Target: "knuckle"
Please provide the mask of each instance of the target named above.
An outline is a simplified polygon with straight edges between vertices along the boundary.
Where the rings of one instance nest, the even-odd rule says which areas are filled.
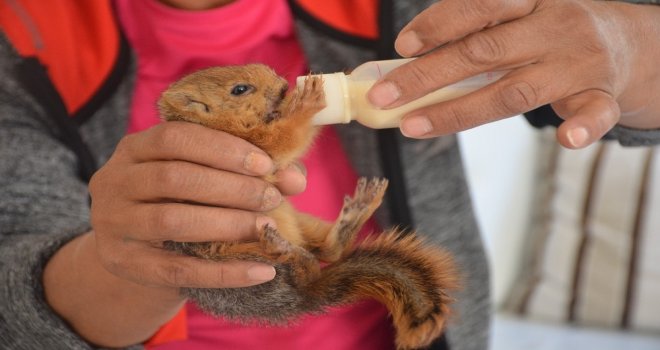
[[[102,232],[107,229],[111,229],[117,223],[113,220],[112,215],[104,215],[108,212],[103,212],[105,208],[99,208],[95,205],[93,205],[90,212],[90,222],[91,226],[94,230],[98,232]]]
[[[437,21],[438,13],[441,9],[440,2],[435,2],[425,11],[424,11],[411,22],[410,28],[418,33],[442,33],[444,29],[442,21]],[[434,39],[432,37],[422,36],[420,39],[429,41]]]
[[[160,187],[171,188],[176,188],[180,187],[183,183],[185,179],[184,171],[181,168],[178,163],[174,162],[163,162],[154,168],[155,174],[156,185]]]
[[[104,173],[105,175],[103,167],[96,172],[91,177],[89,182],[88,189],[92,198],[97,194],[103,189],[103,186],[101,185],[102,181],[103,183]]]
[[[117,188],[116,185],[122,181],[118,178],[121,178],[124,173],[113,170],[111,165],[107,162],[106,165],[102,167],[91,176],[88,186],[88,190],[92,198],[104,196],[111,195],[110,189]]]
[[[447,118],[443,118],[443,127],[452,130],[458,131],[462,130],[466,130],[473,127],[473,123],[467,113],[459,109],[451,108],[444,112]]]
[[[172,287],[176,287],[185,286],[189,282],[187,277],[188,269],[184,266],[178,263],[169,263],[163,265],[157,270],[159,275],[160,280],[165,284]]]
[[[101,229],[111,228],[118,224],[117,219],[125,209],[125,206],[118,206],[117,203],[122,199],[116,198],[119,196],[110,189],[114,187],[110,185],[107,181],[93,177],[89,185],[88,189],[91,200],[90,207],[90,223],[93,229],[103,228]],[[93,175],[96,176],[103,176],[101,175]]]
[[[218,236],[219,239],[224,240],[226,236],[224,234],[228,233],[235,234],[241,234],[246,228],[256,226],[255,222],[255,218],[256,214],[252,212],[232,209],[227,211],[222,215],[223,231],[223,236]]]
[[[506,113],[516,114],[528,111],[539,105],[540,98],[539,89],[527,81],[519,81],[506,85],[500,89],[499,99]]]
[[[483,0],[481,1],[463,1],[460,13],[465,19],[471,20],[475,18],[479,19],[484,18],[492,18],[493,14],[497,14],[501,13],[507,4],[508,1],[496,0]]]
[[[166,206],[154,206],[152,213],[149,217],[147,225],[148,229],[152,232],[157,232],[158,236],[162,236],[164,238],[170,238],[181,229],[183,219],[180,210]]]
[[[151,140],[152,146],[153,147],[158,150],[164,150],[177,148],[186,143],[188,137],[183,126],[178,123],[163,123],[154,130],[154,134]]]
[[[590,5],[577,1],[569,1],[562,4],[562,13],[565,13],[563,18],[566,24],[569,25],[585,28],[585,25],[589,27],[594,27],[596,24],[597,16],[593,10]]]
[[[565,11],[566,15],[564,19],[564,26],[568,28],[579,28],[582,50],[591,56],[600,57],[607,57],[611,56],[611,40],[622,40],[621,36],[609,30],[607,26],[602,26],[602,18],[588,6],[579,2],[569,2],[564,6],[568,6]]]
[[[476,66],[488,66],[500,61],[504,58],[505,52],[504,44],[499,39],[493,35],[484,33],[474,33],[458,43],[459,54],[466,59],[469,64]]]
[[[406,77],[404,81],[418,89],[420,85],[424,90],[428,90],[432,89],[436,85],[436,81],[433,70],[429,70],[425,69],[422,65],[415,65],[411,64],[409,69],[406,73]],[[410,90],[404,87],[402,90],[406,91]]]
[[[218,267],[218,268],[215,272],[215,278],[217,278],[217,282],[220,286],[224,286],[227,285],[228,274],[226,272],[227,267],[223,264]]]
[[[117,145],[115,153],[118,154],[122,154],[127,153],[132,149],[135,142],[136,137],[134,134],[130,134],[121,138]]]
[[[584,40],[583,45],[584,53],[585,53],[592,57],[604,57],[610,59],[610,48],[608,44],[607,38],[600,34],[591,35],[592,40]]]
[[[595,120],[595,126],[601,136],[617,124],[620,118],[620,109],[615,99],[606,93],[597,92],[592,99],[592,103],[598,103],[598,108],[601,112],[596,115]]]
[[[232,187],[236,189],[237,200],[241,202],[239,205],[258,210],[267,199],[270,186],[266,183],[258,180],[252,181],[252,179],[244,178],[246,179],[240,179],[235,182]]]
[[[114,275],[120,277],[125,277],[126,271],[130,271],[130,260],[117,253],[116,251],[112,252],[102,246],[98,247],[98,256],[101,266]]]

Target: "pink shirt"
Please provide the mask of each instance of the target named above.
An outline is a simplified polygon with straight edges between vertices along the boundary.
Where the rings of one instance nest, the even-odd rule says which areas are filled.
[[[159,122],[155,105],[160,92],[180,77],[197,69],[218,65],[262,63],[270,66],[294,86],[296,76],[307,74],[306,61],[295,36],[293,20],[285,0],[240,0],[216,9],[200,12],[183,11],[164,6],[155,0],[115,0],[122,26],[138,57],[138,72],[128,132],[137,132],[148,128]],[[393,333],[386,309],[374,301],[365,301],[344,307],[331,308],[325,316],[305,316],[291,327],[269,327],[247,326],[212,318],[202,313],[191,303],[186,306],[187,320],[187,339],[159,345],[151,348],[162,350],[177,349],[263,349],[286,350],[308,349],[321,350],[356,349],[375,350],[394,349]],[[327,220],[334,220],[339,212],[344,194],[353,194],[357,177],[346,157],[334,129],[327,126],[303,161],[308,169],[308,190],[290,199],[296,208]],[[365,231],[374,231],[374,224],[370,222]]]

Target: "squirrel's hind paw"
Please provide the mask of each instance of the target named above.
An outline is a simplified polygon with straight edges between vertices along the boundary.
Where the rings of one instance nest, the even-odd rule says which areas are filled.
[[[373,178],[373,179],[360,178],[353,197],[345,197],[343,206],[339,216],[336,220],[334,225],[325,242],[326,250],[326,255],[322,257],[326,261],[332,262],[337,260],[349,252],[358,233],[364,224],[381,204],[388,182],[386,179]]]
[[[320,274],[320,266],[318,261],[315,256],[303,248],[292,244],[280,236],[276,229],[267,225],[261,230],[259,242],[265,254],[273,256],[273,260],[278,263],[289,264],[293,269],[295,281],[297,285],[305,285],[311,281],[317,279]]]

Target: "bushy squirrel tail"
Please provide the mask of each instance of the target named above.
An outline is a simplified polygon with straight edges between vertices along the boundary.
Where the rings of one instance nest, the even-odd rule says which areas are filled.
[[[400,231],[394,230],[367,239],[357,245],[355,249],[339,261],[323,269],[320,278],[312,283],[308,292],[314,299],[336,304],[346,303],[362,299],[371,298],[383,303],[391,313],[396,332],[397,349],[414,349],[426,346],[441,335],[450,313],[449,306],[453,301],[448,293],[458,288],[459,282],[458,273],[451,255],[439,247],[424,243],[423,239],[412,234],[405,234]]]

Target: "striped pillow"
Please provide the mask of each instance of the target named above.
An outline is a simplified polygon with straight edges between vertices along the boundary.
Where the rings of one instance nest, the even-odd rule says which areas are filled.
[[[515,284],[505,309],[531,318],[593,326],[653,331],[660,331],[660,147],[646,147],[626,148],[615,142],[602,142],[581,150],[570,150],[562,148],[555,143],[553,135],[543,134],[542,148],[546,153],[542,161],[536,213],[523,259],[520,277]]]

